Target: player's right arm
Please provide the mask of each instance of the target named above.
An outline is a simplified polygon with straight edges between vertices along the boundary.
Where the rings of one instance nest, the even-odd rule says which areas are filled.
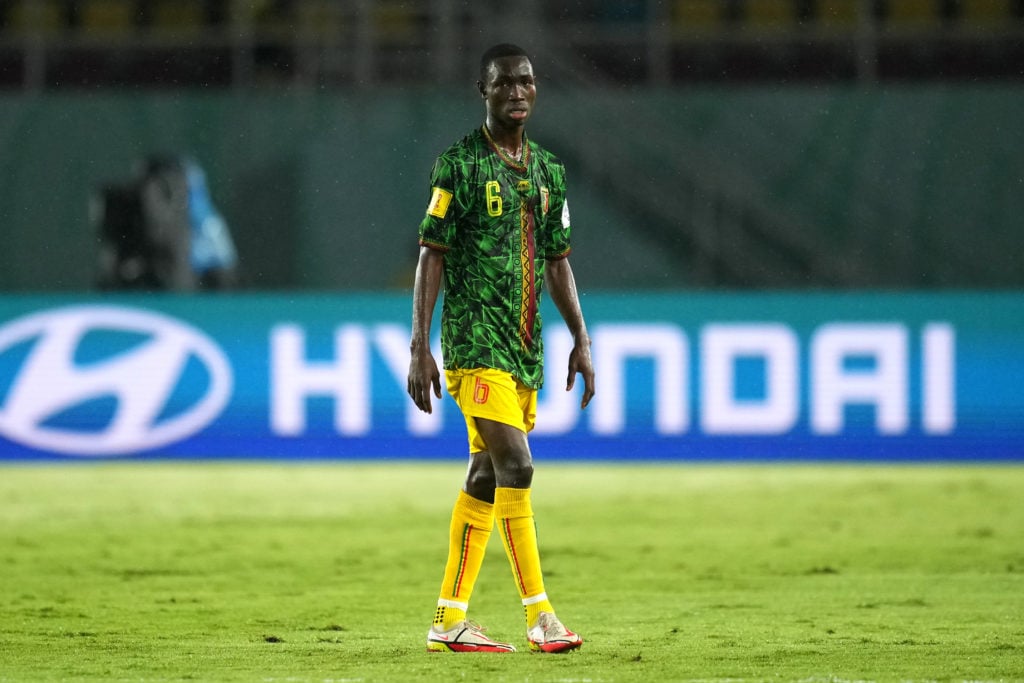
[[[443,271],[443,252],[427,246],[421,246],[414,283],[412,325],[411,356],[407,387],[407,391],[419,409],[427,413],[432,413],[431,388],[436,398],[441,399],[440,373],[430,348],[430,330],[433,313],[439,293]]]

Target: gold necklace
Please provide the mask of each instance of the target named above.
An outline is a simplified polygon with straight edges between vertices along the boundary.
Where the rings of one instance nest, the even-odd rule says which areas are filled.
[[[525,168],[528,157],[529,149],[525,134],[523,136],[520,147],[517,154],[513,154],[511,151],[500,145],[496,142],[490,133],[485,123],[482,127],[485,137],[491,146],[500,156],[507,163],[518,169]]]

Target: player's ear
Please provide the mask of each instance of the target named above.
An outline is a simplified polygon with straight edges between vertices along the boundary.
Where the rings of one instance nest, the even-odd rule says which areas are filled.
[[[477,88],[480,93],[481,97],[486,97],[485,87],[483,82],[478,80],[476,83]]]

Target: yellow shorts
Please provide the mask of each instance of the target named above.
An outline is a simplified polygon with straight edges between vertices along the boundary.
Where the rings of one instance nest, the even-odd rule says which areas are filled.
[[[474,454],[488,449],[476,428],[475,418],[484,418],[512,426],[528,433],[533,429],[536,417],[537,391],[524,385],[508,372],[491,369],[445,370],[447,390],[457,403],[466,421],[469,439],[470,452]]]

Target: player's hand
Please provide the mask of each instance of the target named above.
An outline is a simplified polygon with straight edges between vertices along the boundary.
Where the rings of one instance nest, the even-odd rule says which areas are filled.
[[[439,370],[433,356],[429,352],[419,353],[414,352],[412,355],[407,383],[407,392],[420,410],[428,414],[432,413],[431,391],[440,400],[442,395],[441,390]]]
[[[594,385],[594,371],[591,356],[589,339],[582,343],[576,343],[569,357],[566,391],[571,391],[574,387],[577,373],[582,375],[584,383],[584,390],[580,405],[581,409],[585,409],[595,394]]]

